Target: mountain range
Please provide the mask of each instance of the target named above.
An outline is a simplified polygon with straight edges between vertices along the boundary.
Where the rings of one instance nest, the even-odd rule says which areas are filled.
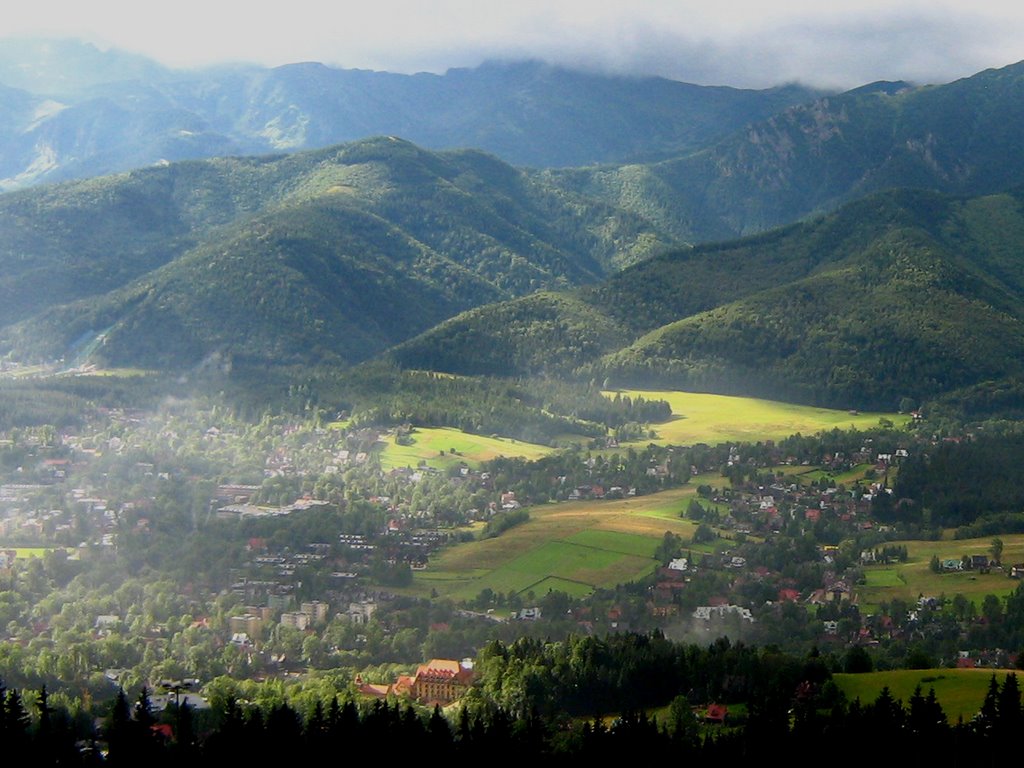
[[[789,108],[763,121],[753,123],[709,147],[657,163],[549,171],[544,175],[555,185],[614,203],[644,216],[678,238],[691,242],[708,242],[765,231],[838,206],[873,191],[900,187],[933,189],[949,193],[977,195],[1000,191],[1024,181],[1024,153],[1017,128],[1024,117],[1024,62],[942,85],[914,87],[902,82],[877,83]]]
[[[191,365],[214,353],[272,363],[356,363],[465,309],[534,291],[594,282],[626,264],[643,259],[672,242],[634,214],[536,185],[526,174],[478,151],[432,153],[390,136],[302,154],[187,162],[0,195],[0,331],[23,358],[75,357],[84,348],[107,364],[168,368]]]
[[[537,62],[490,63],[477,68],[411,75],[332,68],[316,63],[298,63],[269,69],[243,65],[184,71],[171,70],[141,58],[68,41],[0,41],[0,189],[106,174],[168,161],[313,149],[379,135],[396,135],[430,149],[477,148],[520,166],[556,167],[663,158],[705,147],[742,127],[821,93],[795,84],[764,90],[700,86],[652,77],[626,77],[574,71]]]
[[[285,113],[268,106],[266,85],[291,106],[319,88],[320,97],[303,106],[303,142],[327,142],[337,126],[356,124],[329,105],[348,104],[368,131],[386,110],[366,111],[342,82],[374,81],[365,92],[409,111],[409,131],[304,152],[155,163],[126,172],[57,184],[38,184],[0,195],[0,343],[13,360],[49,359],[176,370],[214,356],[257,366],[281,364],[349,366],[382,355],[402,366],[465,374],[559,376],[760,395],[830,405],[889,408],[1015,379],[1023,373],[1024,151],[1016,129],[1024,105],[1024,63],[940,86],[876,83],[841,94],[817,95],[797,88],[747,92],[574,73],[536,63],[492,65],[443,75],[396,76],[331,70],[320,65],[219,71],[234,83],[187,90],[181,77],[129,56],[137,78],[125,85],[79,67],[77,82],[55,85],[45,66],[15,78],[0,54],[0,82],[10,82],[5,114],[40,114],[40,99],[134,88],[141,107],[117,123],[177,125],[168,112],[148,111],[176,88],[227,113],[243,101],[250,125],[264,127]],[[539,152],[553,152],[563,139],[599,166],[522,168],[477,149],[435,151],[410,142],[407,134],[435,129],[443,112],[463,121],[441,132],[456,144],[487,134],[494,153],[502,132]],[[207,124],[196,133],[237,151],[242,140]],[[18,131],[0,118],[1,154],[14,158]],[[443,90],[456,82],[477,111]],[[136,163],[131,142],[111,162]],[[614,165],[626,155],[659,159]],[[680,119],[683,92],[694,94]],[[67,105],[44,113],[72,116]]]

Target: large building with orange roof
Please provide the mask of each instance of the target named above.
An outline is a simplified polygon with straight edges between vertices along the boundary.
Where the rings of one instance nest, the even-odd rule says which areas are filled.
[[[360,693],[378,698],[385,698],[389,695],[407,696],[421,703],[446,705],[459,699],[468,689],[473,681],[472,663],[467,660],[462,662],[444,659],[433,659],[426,663],[419,665],[414,675],[400,675],[395,683],[388,685],[364,683],[360,676],[356,677],[356,686]]]

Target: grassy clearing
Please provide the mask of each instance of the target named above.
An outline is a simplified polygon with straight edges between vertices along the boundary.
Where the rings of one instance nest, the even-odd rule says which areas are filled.
[[[856,413],[750,398],[661,390],[619,390],[621,394],[653,400],[666,400],[672,408],[673,420],[653,426],[659,436],[653,442],[660,444],[680,444],[738,442],[751,442],[782,439],[796,433],[811,434],[830,429],[864,429],[878,426],[880,417],[888,419],[898,426],[906,424],[910,417],[891,413]],[[616,391],[603,393],[612,398]]]
[[[978,712],[986,694],[991,677],[994,672],[1000,685],[1011,670],[972,669],[933,669],[929,670],[897,670],[859,674],[836,674],[833,679],[851,701],[859,697],[862,704],[871,703],[877,698],[883,687],[888,686],[893,697],[907,704],[916,686],[920,685],[925,696],[932,687],[950,723],[955,723],[961,715],[966,722]]]
[[[10,547],[0,544],[0,550],[15,551],[17,559],[42,558],[49,552],[60,548],[50,547]],[[77,558],[77,551],[73,548],[65,548],[68,555]]]
[[[900,587],[905,585],[905,581],[901,576],[901,572],[898,568],[884,567],[873,568],[865,573],[866,581],[868,587],[878,587],[882,588],[893,587]]]
[[[20,559],[35,558],[40,558],[44,557],[46,553],[52,550],[52,548],[38,547],[15,547],[16,558]]]
[[[667,529],[688,539],[697,526],[677,516],[695,489],[689,486],[633,499],[571,502],[531,508],[531,520],[493,539],[460,544],[443,551],[426,570],[415,572],[413,592],[424,595],[436,590],[440,595],[457,599],[473,599],[484,587],[496,591],[544,594],[557,583],[572,584],[571,595],[582,596],[598,588],[636,580],[650,574],[657,565],[652,556]]]
[[[574,598],[584,598],[592,592],[592,587],[584,583],[553,577],[548,577],[532,586],[529,591],[533,591],[536,596],[542,596],[546,594],[550,591],[558,591],[563,592]]]
[[[605,530],[591,529],[582,531],[569,537],[567,541],[574,544],[612,552],[616,552],[643,557],[653,557],[658,542],[651,537],[640,534],[634,534]]]
[[[135,368],[99,368],[87,372],[89,376],[116,378],[135,378],[152,375],[157,372],[152,370]]]
[[[413,441],[411,445],[398,445],[393,435],[386,436],[380,455],[381,465],[385,470],[400,467],[425,465],[440,469],[462,464],[475,466],[482,462],[502,456],[509,457],[521,457],[533,461],[554,451],[551,447],[498,437],[488,437],[466,433],[452,428],[415,428],[411,435]]]
[[[889,566],[868,566],[865,570],[867,584],[857,588],[857,595],[862,611],[874,612],[880,603],[896,598],[915,602],[919,595],[933,596],[961,594],[979,606],[987,593],[1002,597],[1014,591],[1020,582],[1008,578],[1004,572],[995,569],[987,574],[971,571],[933,573],[929,565],[933,554],[940,559],[959,559],[966,554],[987,554],[991,543],[991,537],[977,539],[892,542],[907,547],[908,562]],[[1009,534],[998,537],[1004,542],[1002,560],[1005,564],[1024,561],[1024,534]]]

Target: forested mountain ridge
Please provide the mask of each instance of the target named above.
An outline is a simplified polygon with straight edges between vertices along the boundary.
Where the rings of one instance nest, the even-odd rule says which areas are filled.
[[[314,149],[382,134],[397,135],[432,149],[479,148],[518,165],[542,167],[648,160],[673,156],[705,147],[743,126],[821,94],[798,84],[758,90],[693,85],[654,77],[628,77],[582,72],[535,62],[491,63],[472,69],[453,69],[442,75],[423,73],[412,75],[334,68],[310,62],[271,68],[236,66],[187,71],[169,70],[142,58],[65,41],[36,43],[0,40],[0,83],[11,88],[0,113],[0,189],[107,174],[164,161]]]
[[[548,171],[542,174],[547,183],[611,202],[639,213],[681,239],[692,242],[720,240],[767,230],[827,210],[873,191],[900,187],[933,189],[953,194],[979,195],[1001,191],[1018,183],[1024,174],[1024,155],[1016,128],[1024,117],[1024,62],[941,85],[914,87],[901,83],[878,83],[790,108],[732,134],[713,147],[654,164]]]
[[[519,170],[477,150],[432,152],[390,135],[298,154],[167,163],[122,174],[0,195],[0,342],[13,358],[180,369],[217,354],[248,363],[351,365],[389,350],[402,366],[487,375],[556,374],[764,395],[836,405],[892,407],[895,400],[926,398],[1019,373],[1021,196],[1000,191],[1019,178],[1024,164],[1012,126],[1023,102],[1024,65],[1015,65],[936,87],[882,82],[792,108],[747,127],[711,148],[656,164],[538,172]],[[691,250],[667,251],[683,242],[763,230],[778,224],[784,228]],[[554,75],[542,65],[494,65],[464,76],[515,72]],[[318,65],[295,65],[301,79],[326,85],[335,75]],[[843,204],[835,215],[786,224]],[[28,114],[33,105],[14,98],[10,109]],[[938,191],[881,191],[897,185]]]
[[[547,288],[558,288],[591,282],[672,242],[637,217],[585,199],[541,189],[520,171],[478,151],[432,153],[396,138],[382,137],[310,153],[180,163],[0,196],[0,307],[0,328],[17,357],[53,358],[74,353],[73,344],[102,338],[98,360],[166,368],[192,364],[215,351],[267,360],[356,362],[470,307]]]
[[[755,395],[849,407],[894,407],[904,398],[923,399],[981,382],[1020,374],[1024,340],[1024,283],[1019,244],[1024,233],[1024,206],[1020,192],[974,198],[952,198],[935,193],[905,190],[875,194],[816,220],[742,240],[664,254],[620,272],[599,286],[581,288],[569,297],[541,296],[485,307],[457,317],[392,351],[393,358],[410,367],[433,367],[458,373],[531,374],[556,367],[562,372],[627,385],[653,385]]]

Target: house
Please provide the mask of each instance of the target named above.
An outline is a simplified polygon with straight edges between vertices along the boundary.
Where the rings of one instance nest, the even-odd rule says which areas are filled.
[[[386,684],[368,683],[363,680],[361,675],[357,674],[354,680],[354,684],[358,693],[378,699],[386,699],[389,694],[393,692],[398,684]]]
[[[988,557],[982,554],[973,554],[971,558],[970,568],[978,571],[984,574],[989,572],[991,564]]]
[[[363,601],[359,602],[350,602],[348,611],[346,611],[345,615],[351,623],[360,625],[367,624],[372,617],[377,607],[376,603],[372,601]]]
[[[300,608],[301,612],[309,615],[314,623],[321,623],[327,620],[329,609],[329,604],[315,599],[314,601],[302,602]]]
[[[711,724],[724,725],[728,714],[728,708],[725,704],[710,703],[704,715],[704,723]]]
[[[718,605],[716,606],[698,606],[692,614],[693,618],[704,621],[710,621],[713,617],[721,619],[730,614],[737,615],[741,620],[753,623],[755,620],[749,609],[734,605]]]
[[[229,617],[229,629],[232,634],[241,634],[249,638],[257,637],[261,635],[264,624],[264,620],[261,616],[250,613]]]
[[[280,624],[300,630],[306,630],[309,626],[311,622],[311,618],[309,614],[301,612],[283,612],[280,617]]]

